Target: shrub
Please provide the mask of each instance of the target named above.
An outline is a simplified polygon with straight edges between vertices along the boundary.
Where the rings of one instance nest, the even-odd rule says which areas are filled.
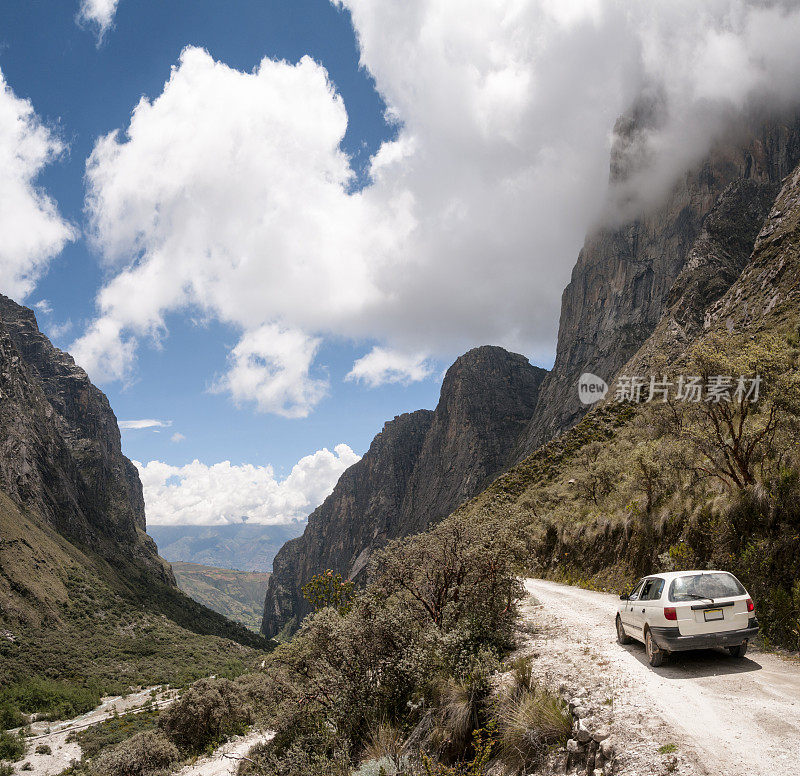
[[[12,705],[8,702],[0,704],[0,730],[7,730],[13,728],[21,727],[25,724],[25,720],[16,707]]]
[[[25,743],[22,735],[16,735],[5,732],[0,732],[0,760],[7,760],[13,762],[23,758],[25,751]]]
[[[13,768],[11,765],[0,763],[0,776],[13,776],[14,772]]]
[[[506,766],[519,772],[525,768],[539,762],[549,746],[565,742],[569,735],[572,725],[571,715],[560,699],[541,688],[534,687],[530,689],[519,689],[506,695],[497,705],[496,714],[499,723],[500,745],[500,755]]]
[[[252,709],[243,690],[232,681],[225,679],[204,679],[194,683],[179,700],[162,712],[159,721],[160,728],[184,751],[197,752],[219,742],[228,736],[242,733],[252,719]]]
[[[92,764],[92,773],[98,776],[147,776],[168,768],[179,760],[179,753],[177,747],[161,733],[149,731],[140,733],[100,754]]]
[[[248,761],[242,763],[239,772],[240,776],[349,776],[351,772],[350,750],[347,742],[335,733],[322,717],[312,714],[299,713],[293,719],[287,720],[271,741],[253,748],[248,754]]]
[[[35,747],[35,753],[41,755],[52,755],[52,750],[50,746],[46,744],[41,744]]]
[[[97,724],[81,729],[73,731],[67,736],[67,742],[77,742],[80,746],[84,759],[91,759],[105,749],[129,739],[135,734],[155,729],[158,723],[158,712],[153,710],[121,715],[117,715]]]

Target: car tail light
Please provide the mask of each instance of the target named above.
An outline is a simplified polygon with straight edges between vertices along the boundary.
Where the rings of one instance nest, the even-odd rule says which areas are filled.
[[[675,621],[677,620],[677,613],[675,607],[664,607],[664,616],[666,620]]]
[[[746,604],[747,602],[747,611],[749,612],[753,612],[755,608],[754,603],[752,599],[748,598]]]

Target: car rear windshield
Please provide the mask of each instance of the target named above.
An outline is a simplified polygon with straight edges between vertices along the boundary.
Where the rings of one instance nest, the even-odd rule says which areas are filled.
[[[677,602],[682,602],[698,600],[709,598],[714,599],[742,595],[746,592],[738,580],[730,574],[717,572],[682,576],[675,579],[671,584],[669,592],[670,601]]]

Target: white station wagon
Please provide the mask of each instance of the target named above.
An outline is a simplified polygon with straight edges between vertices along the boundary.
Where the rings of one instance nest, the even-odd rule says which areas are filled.
[[[737,578],[728,572],[695,570],[650,575],[641,579],[631,592],[621,596],[616,619],[616,630],[619,643],[626,644],[635,639],[644,643],[650,664],[656,667],[662,664],[664,657],[675,651],[725,647],[733,657],[744,657],[749,642],[758,632],[759,628],[752,599]]]

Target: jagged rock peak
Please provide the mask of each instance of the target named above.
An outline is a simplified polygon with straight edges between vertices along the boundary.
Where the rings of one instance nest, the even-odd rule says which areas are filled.
[[[300,588],[315,574],[330,568],[354,578],[362,575],[374,550],[392,539],[420,531],[449,514],[466,499],[474,496],[509,465],[519,438],[531,416],[545,371],[530,364],[526,358],[498,347],[478,347],[461,356],[445,374],[436,411],[423,410],[399,416],[385,425],[361,460],[345,472],[326,501],[312,513],[303,536],[287,543],[276,556],[265,603],[262,631],[270,637],[292,630],[309,610]]]

